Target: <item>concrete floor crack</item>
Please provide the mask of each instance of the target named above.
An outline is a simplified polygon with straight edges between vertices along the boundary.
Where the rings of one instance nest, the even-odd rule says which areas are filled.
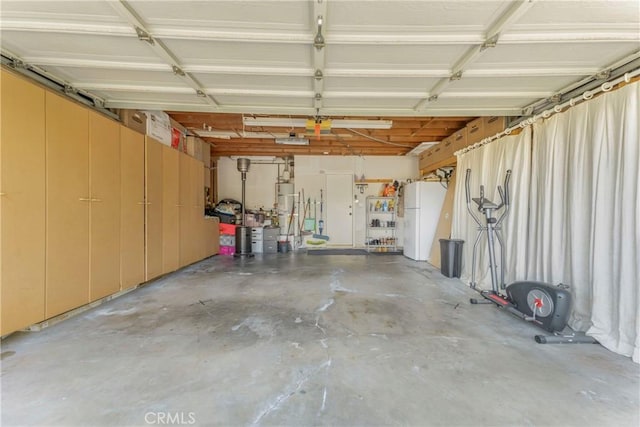
[[[274,398],[256,417],[252,423],[252,425],[258,425],[264,417],[277,410],[291,397],[297,393],[308,380],[324,369],[328,369],[331,365],[331,358],[313,369],[301,378],[293,383],[292,386],[285,388],[285,391]]]

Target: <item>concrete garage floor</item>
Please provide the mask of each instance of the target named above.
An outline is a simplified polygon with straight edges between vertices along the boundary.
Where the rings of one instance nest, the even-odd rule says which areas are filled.
[[[475,294],[457,279],[446,279],[426,263],[417,263],[400,256],[311,256],[298,252],[241,260],[221,256],[213,257],[147,285],[134,292],[39,332],[14,334],[2,343],[2,425],[76,425],[80,426],[173,424],[218,425],[319,425],[342,426],[398,425],[497,426],[639,426],[640,366],[597,345],[537,345],[532,338],[539,330],[491,306],[470,306],[467,299]]]

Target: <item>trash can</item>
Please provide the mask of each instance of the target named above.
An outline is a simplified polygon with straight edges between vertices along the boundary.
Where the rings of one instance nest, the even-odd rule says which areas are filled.
[[[454,277],[459,278],[461,274],[462,254],[462,248],[465,240],[457,239],[440,239],[441,257],[441,270],[442,274],[448,277]]]
[[[291,246],[289,242],[287,241],[278,241],[277,245],[278,251],[278,252],[283,253],[288,253],[290,250]]]

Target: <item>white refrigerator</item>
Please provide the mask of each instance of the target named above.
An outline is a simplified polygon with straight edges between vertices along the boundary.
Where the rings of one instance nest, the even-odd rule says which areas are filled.
[[[427,261],[435,234],[446,192],[445,188],[438,182],[428,182],[418,181],[404,186],[404,225],[403,252],[406,257],[419,261]]]

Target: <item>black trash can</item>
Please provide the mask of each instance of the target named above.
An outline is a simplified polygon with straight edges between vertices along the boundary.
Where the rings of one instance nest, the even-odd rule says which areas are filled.
[[[441,270],[442,274],[448,277],[454,277],[459,278],[461,274],[462,254],[462,248],[465,240],[457,239],[440,239],[441,257]]]

